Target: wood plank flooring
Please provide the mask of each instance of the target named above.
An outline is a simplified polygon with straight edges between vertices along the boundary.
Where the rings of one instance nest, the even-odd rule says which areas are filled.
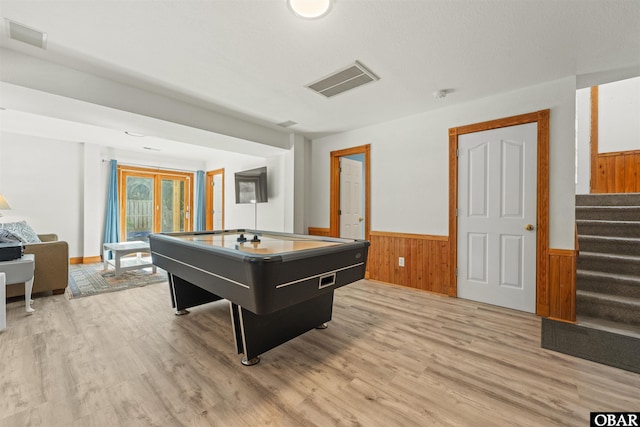
[[[7,304],[7,329],[0,334],[0,426],[335,426],[481,426],[588,426],[590,411],[640,411],[640,375],[602,365],[540,348],[540,319],[534,315],[364,280],[336,291],[333,320],[327,330],[314,330],[265,354],[258,365],[244,368],[234,350],[228,303],[220,301],[193,309],[190,315],[175,317],[171,308],[168,287],[164,284],[72,300],[63,295],[36,298],[34,315],[26,316],[22,302]]]

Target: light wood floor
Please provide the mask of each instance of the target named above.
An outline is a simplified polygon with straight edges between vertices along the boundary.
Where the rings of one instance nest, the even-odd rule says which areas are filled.
[[[34,316],[25,315],[22,302],[8,303],[8,328],[0,334],[0,426],[263,426],[322,426],[345,425],[380,426],[515,426],[586,426],[590,411],[640,411],[640,375],[541,349],[540,345],[540,319],[532,315],[364,280],[336,291],[334,317],[328,329],[312,331],[263,355],[261,364],[244,368],[234,350],[228,305],[224,300],[194,309],[188,316],[174,317],[166,283],[68,301],[64,295],[36,298]]]

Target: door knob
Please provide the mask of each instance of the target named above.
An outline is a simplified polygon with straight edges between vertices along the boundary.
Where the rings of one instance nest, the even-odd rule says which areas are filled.
[[[362,222],[363,220],[363,219],[361,216],[359,219],[359,222]]]
[[[527,224],[525,227],[526,230],[528,231],[532,231],[534,228],[535,227],[531,224]]]

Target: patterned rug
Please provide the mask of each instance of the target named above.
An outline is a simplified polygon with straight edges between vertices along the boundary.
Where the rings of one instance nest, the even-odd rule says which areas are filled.
[[[158,268],[156,273],[152,272],[151,268],[136,270],[125,271],[116,279],[114,269],[104,270],[102,262],[98,264],[74,264],[69,266],[69,282],[66,290],[66,294],[69,299],[82,297],[117,291],[159,283],[167,281],[167,273],[163,270]]]

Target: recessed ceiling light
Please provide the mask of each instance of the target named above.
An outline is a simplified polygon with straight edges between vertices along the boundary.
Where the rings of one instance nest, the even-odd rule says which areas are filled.
[[[138,137],[144,137],[145,135],[133,132],[127,131],[125,131],[125,134],[129,135],[127,136]]]
[[[320,18],[328,14],[332,6],[334,0],[287,0],[287,4],[290,9],[296,16],[307,19],[315,19]]]
[[[433,93],[434,98],[439,99],[445,98],[447,96],[448,92],[447,90],[438,90],[434,92]]]

